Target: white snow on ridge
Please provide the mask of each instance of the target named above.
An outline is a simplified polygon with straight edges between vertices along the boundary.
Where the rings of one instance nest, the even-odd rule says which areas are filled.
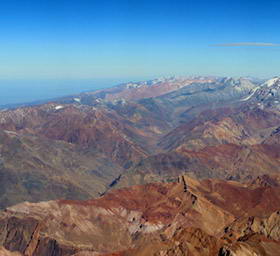
[[[132,88],[138,88],[142,87],[142,84],[134,83],[128,83],[126,86],[126,88],[129,88],[127,89]]]
[[[60,105],[56,106],[55,105],[55,110],[63,109],[64,107]]]
[[[265,86],[270,87],[274,85],[277,81],[280,81],[280,78],[278,77],[274,77],[276,78],[273,78],[267,81],[263,84],[260,86]]]
[[[80,103],[81,101],[81,99],[79,98],[74,98],[74,102],[75,101]]]
[[[8,130],[4,130],[5,133],[12,135],[16,135],[17,137],[18,134],[16,132]]]
[[[274,77],[276,78],[273,78],[265,82],[261,85],[253,89],[252,88],[252,93],[248,96],[246,98],[239,100],[242,101],[246,101],[250,99],[255,93],[258,89],[264,88],[268,88],[274,86],[275,84],[279,84],[277,85],[280,86],[280,78],[278,77]]]
[[[259,88],[260,90],[260,87],[257,87],[253,89],[251,94],[245,98],[240,100],[241,101],[246,101],[250,99],[255,93]]]

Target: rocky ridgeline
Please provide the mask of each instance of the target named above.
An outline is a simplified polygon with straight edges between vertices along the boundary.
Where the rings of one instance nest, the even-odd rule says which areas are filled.
[[[192,179],[187,176],[182,176],[177,182],[169,183],[158,183],[118,190],[108,194],[100,198],[87,201],[54,201],[38,203],[24,203],[8,208],[0,214],[0,242],[3,251],[8,255],[15,255],[42,256],[114,255],[221,255],[253,255],[254,251],[258,255],[274,255],[269,248],[273,245],[273,250],[280,248],[280,227],[279,202],[280,189],[277,177],[259,177],[265,180],[270,179],[275,181],[273,186],[267,185],[263,186],[257,181],[252,184],[243,184],[236,182],[229,182],[218,180],[206,180],[200,181]]]

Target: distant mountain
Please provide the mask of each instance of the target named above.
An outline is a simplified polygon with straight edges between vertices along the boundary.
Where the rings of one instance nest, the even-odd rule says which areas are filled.
[[[280,108],[280,80],[279,76],[269,80],[265,82],[259,86],[255,87],[246,98],[242,99],[242,101],[250,101],[256,103],[260,108],[269,107],[274,108],[279,110]]]
[[[197,178],[209,178],[213,177],[238,180],[249,180],[259,175],[279,172],[279,137],[277,132],[280,122],[279,111],[268,102],[276,102],[277,93],[272,98],[264,92],[278,89],[277,79],[270,80],[262,84],[254,83],[251,79],[241,78],[197,77],[183,78],[174,77],[135,83],[127,83],[113,88],[61,98],[39,105],[0,111],[0,167],[2,190],[0,205],[3,208],[26,200],[34,202],[59,198],[74,199],[86,199],[100,195],[113,188],[158,181],[172,180],[185,173]],[[259,97],[262,95],[269,98],[262,101]]]
[[[271,110],[262,110],[257,107],[253,108],[247,106],[243,106],[235,109],[220,109],[213,111],[207,111],[202,113],[191,121],[179,126],[166,135],[160,138],[158,145],[162,150],[160,153],[154,154],[144,159],[122,175],[115,187],[123,187],[131,185],[164,180],[171,180],[178,175],[185,173],[191,176],[199,178],[209,178],[213,177],[225,179],[244,180],[249,180],[253,177],[269,173],[279,173],[280,169],[279,163],[280,157],[279,133],[280,115]]]

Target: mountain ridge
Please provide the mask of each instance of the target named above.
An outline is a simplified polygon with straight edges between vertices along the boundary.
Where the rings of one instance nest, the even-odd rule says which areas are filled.
[[[65,200],[36,203],[23,203],[6,209],[0,216],[1,244],[6,250],[15,251],[32,256],[53,254],[54,255],[157,255],[162,251],[163,255],[206,255],[210,256],[219,255],[226,251],[235,252],[237,248],[245,253],[249,246],[258,246],[258,239],[263,240],[265,251],[269,252],[267,245],[273,242],[278,249],[280,236],[278,232],[279,224],[279,177],[259,177],[257,182],[244,184],[232,181],[213,180],[195,180],[186,176],[182,176],[174,183],[156,183],[121,189],[108,194],[100,198],[87,201],[73,201]],[[260,180],[271,180],[273,184],[263,184]],[[261,224],[265,219],[265,225]],[[242,242],[242,246],[236,246]],[[254,252],[253,248],[248,250]]]
[[[62,197],[76,199],[84,199],[97,196],[115,187],[142,184],[147,182],[176,179],[178,175],[186,173],[198,178],[217,178],[245,180],[264,174],[279,172],[278,160],[279,156],[272,151],[278,150],[278,133],[273,133],[279,126],[279,114],[272,105],[262,108],[253,101],[239,101],[260,85],[248,79],[243,79],[208,77],[172,78],[145,82],[124,84],[119,87],[64,98],[36,106],[29,106],[0,112],[1,139],[0,143],[1,163],[0,169],[3,176],[3,194],[0,203],[2,207],[18,203],[22,200],[40,201],[40,193],[42,194],[41,200],[49,200]],[[45,178],[57,186],[54,193],[50,193]],[[18,194],[11,193],[11,181],[16,182]],[[152,88],[156,93],[147,98],[145,93]],[[226,167],[229,160],[232,164],[230,168]],[[77,192],[67,194],[67,190]],[[63,161],[57,159],[57,153]],[[141,87],[145,90],[143,95]],[[37,189],[41,189],[39,195]]]

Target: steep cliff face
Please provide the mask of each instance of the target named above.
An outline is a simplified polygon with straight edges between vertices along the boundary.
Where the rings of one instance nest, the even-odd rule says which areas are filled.
[[[211,180],[198,181],[183,175],[177,182],[169,183],[157,183],[117,190],[100,198],[87,201],[69,201],[65,200],[36,203],[22,203],[9,208],[2,212],[0,218],[0,243],[4,251],[31,256],[58,256],[125,255],[218,255],[225,255],[229,252],[236,255],[243,250],[253,253],[255,249],[268,253],[263,255],[275,255],[270,253],[269,245],[273,244],[273,250],[279,247],[280,233],[279,202],[280,188],[277,178],[269,177],[274,181],[274,185],[258,185],[258,181],[248,184],[243,184],[231,181]],[[259,179],[269,179],[260,177]]]

